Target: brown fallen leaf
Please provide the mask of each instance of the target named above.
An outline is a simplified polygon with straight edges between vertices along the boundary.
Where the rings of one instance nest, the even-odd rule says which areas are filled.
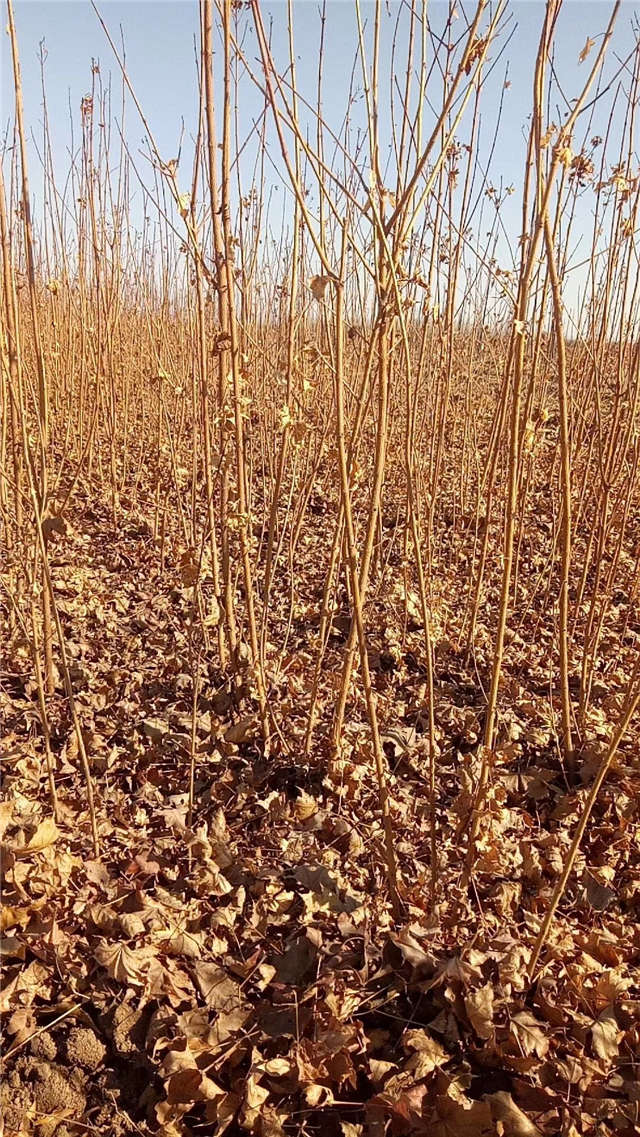
[[[308,819],[316,813],[318,809],[318,802],[310,795],[302,790],[295,802],[294,808],[296,816],[299,820],[303,821]]]
[[[122,942],[99,944],[94,954],[98,963],[107,970],[108,974],[119,982],[141,986],[143,985],[146,972],[148,968],[149,956],[145,949],[132,949]]]
[[[8,800],[0,802],[0,840],[3,837],[7,827],[11,821],[14,809],[14,803]]]
[[[55,843],[60,835],[60,832],[52,816],[39,824],[35,832],[27,844],[23,846],[10,846],[9,849],[13,856],[17,859],[28,857],[47,848]]]
[[[487,984],[465,997],[464,1001],[467,1014],[475,1032],[481,1039],[487,1039],[491,1037],[494,1029],[493,1022],[494,990],[491,982]]]
[[[198,961],[194,968],[197,984],[207,1006],[220,1013],[228,1013],[234,1010],[243,1003],[240,985],[228,977],[225,970],[216,964],[203,961]]]
[[[322,1108],[332,1104],[334,1099],[330,1088],[320,1084],[312,1084],[305,1086],[304,1093],[307,1103],[314,1108]]]
[[[493,1120],[501,1124],[504,1137],[540,1137],[541,1131],[526,1115],[513,1100],[511,1094],[503,1091],[484,1095],[484,1100],[489,1103]]]
[[[341,1128],[343,1137],[362,1137],[363,1131],[363,1126],[360,1124],[356,1124],[348,1122],[341,1122]]]
[[[623,1032],[619,1030],[613,1006],[609,1005],[601,1013],[591,1027],[591,1033],[593,1048],[598,1057],[609,1062],[618,1056],[619,1052],[618,1044]]]
[[[534,1054],[541,1058],[547,1053],[550,1043],[541,1023],[529,1011],[522,1011],[512,1016],[511,1023],[511,1029],[526,1056]]]
[[[405,1049],[414,1051],[405,1068],[413,1073],[417,1080],[426,1077],[435,1069],[449,1061],[450,1055],[443,1046],[424,1029],[413,1029],[405,1032],[402,1041]]]

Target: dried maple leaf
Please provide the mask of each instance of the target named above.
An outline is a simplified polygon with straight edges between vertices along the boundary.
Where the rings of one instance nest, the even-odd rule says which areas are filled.
[[[491,1037],[494,1029],[493,1022],[494,991],[491,983],[487,983],[481,988],[473,992],[464,998],[465,1009],[475,1033],[482,1039],[487,1039]]]
[[[225,970],[216,964],[203,961],[199,961],[195,966],[196,981],[207,1006],[220,1013],[227,1013],[233,1010],[243,1003],[240,986],[228,976]]]
[[[0,840],[3,837],[7,827],[11,822],[14,809],[14,803],[8,800],[0,802]]]
[[[94,954],[98,963],[105,968],[110,976],[118,981],[132,985],[142,986],[148,966],[149,958],[148,952],[144,949],[131,949],[124,943],[119,942],[99,945]]]
[[[331,1089],[324,1085],[312,1083],[304,1087],[304,1095],[308,1104],[314,1108],[321,1108],[331,1105],[334,1099]]]
[[[252,1131],[269,1096],[269,1091],[259,1084],[259,1080],[255,1073],[251,1073],[246,1081],[244,1101],[240,1117],[241,1128]]]
[[[496,1132],[492,1119],[490,1107],[487,1102],[471,1101],[461,1092],[450,1086],[446,1094],[438,1096],[432,1113],[428,1114],[428,1133],[430,1137],[488,1137]]]
[[[549,1040],[545,1034],[541,1024],[529,1011],[523,1011],[511,1016],[511,1029],[524,1053],[527,1056],[535,1054],[542,1059],[549,1049]]]
[[[423,1029],[414,1029],[405,1032],[402,1042],[405,1047],[414,1051],[405,1068],[413,1073],[417,1080],[426,1077],[435,1069],[449,1061],[450,1056],[443,1046]]]
[[[25,846],[11,846],[10,850],[15,858],[20,859],[41,851],[54,844],[60,835],[60,832],[53,818],[48,818],[39,824],[35,832],[29,841]]]
[[[619,1030],[613,1006],[609,1005],[601,1013],[591,1027],[592,1042],[595,1053],[602,1059],[609,1062],[618,1056],[619,1052],[618,1044],[623,1032]]]
[[[490,1106],[493,1120],[501,1125],[503,1134],[507,1137],[540,1137],[541,1131],[526,1115],[513,1100],[511,1094],[505,1091],[501,1091],[491,1094],[485,1095],[484,1099]]]

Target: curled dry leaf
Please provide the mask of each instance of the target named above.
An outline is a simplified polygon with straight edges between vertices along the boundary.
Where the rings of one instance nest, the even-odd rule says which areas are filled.
[[[312,278],[309,286],[313,296],[316,301],[321,302],[325,297],[328,287],[332,280],[332,277],[325,275],[317,275]]]
[[[584,62],[595,44],[595,38],[587,37],[585,44],[579,55],[579,63]]]
[[[266,1061],[264,1065],[265,1072],[274,1077],[284,1077],[290,1074],[292,1070],[292,1061],[288,1058],[274,1058]]]
[[[64,537],[68,534],[68,527],[64,517],[59,516],[50,516],[43,520],[42,525],[42,530],[45,542],[48,542],[54,534]]]
[[[303,790],[295,801],[295,810],[296,816],[299,820],[303,821],[308,819],[316,813],[318,809],[318,801]]]
[[[312,1083],[305,1087],[304,1094],[308,1104],[314,1108],[322,1108],[332,1104],[334,1099],[331,1089],[326,1086]]]

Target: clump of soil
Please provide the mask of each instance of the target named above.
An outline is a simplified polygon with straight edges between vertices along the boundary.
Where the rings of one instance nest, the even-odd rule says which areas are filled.
[[[145,1063],[145,1055],[144,1048],[150,1009],[138,1010],[129,1003],[124,1001],[117,1005],[114,1011],[108,1028],[113,1045],[119,1057],[124,1058],[130,1058]]]
[[[2,1081],[0,1085],[0,1116],[3,1120],[5,1137],[9,1137],[10,1134],[20,1132],[23,1128],[23,1122],[25,1115],[31,1104],[32,1099],[28,1088],[24,1086],[16,1072],[12,1071]]]
[[[84,1027],[77,1027],[72,1029],[67,1039],[66,1046],[67,1056],[69,1063],[81,1067],[86,1070],[93,1071],[99,1067],[103,1061],[106,1053],[106,1048],[99,1038],[91,1029]]]
[[[128,1110],[133,1109],[141,1119],[147,1108],[150,1091],[149,1066],[143,1046],[151,1009],[139,1010],[129,1002],[121,1001],[104,1020],[105,1039],[89,1024],[56,1026],[33,1036],[28,1042],[28,1053],[19,1054],[10,1069],[0,1077],[0,1116],[5,1124],[0,1123],[0,1132],[6,1137],[78,1137],[78,1122],[84,1125],[88,1110],[96,1132],[108,1133],[110,1137],[123,1137],[136,1131],[136,1124],[128,1117]]]
[[[46,1115],[60,1113],[79,1118],[83,1115],[86,1105],[86,1098],[84,1093],[79,1087],[76,1079],[69,1079],[61,1068],[53,1064],[43,1062],[36,1063],[33,1073],[33,1091],[35,1107],[39,1113]]]
[[[23,1132],[29,1114],[37,1127],[39,1122],[45,1122],[55,1115],[72,1119],[81,1119],[86,1109],[86,1097],[83,1086],[83,1075],[78,1071],[69,1074],[56,1064],[33,1056],[19,1059],[14,1070],[7,1075],[0,1088],[0,1101],[6,1137]],[[51,1053],[51,1046],[45,1046],[46,1051]]]
[[[30,1050],[33,1057],[38,1058],[44,1061],[54,1061],[57,1055],[57,1049],[55,1041],[49,1032],[45,1032],[35,1036],[30,1043]]]

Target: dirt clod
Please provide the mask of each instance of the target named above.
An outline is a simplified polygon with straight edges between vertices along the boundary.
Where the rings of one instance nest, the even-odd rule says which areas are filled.
[[[31,1040],[30,1047],[30,1051],[33,1057],[46,1061],[52,1061],[56,1058],[57,1052],[56,1042],[48,1031],[37,1035]]]
[[[84,1027],[77,1027],[72,1030],[68,1037],[66,1046],[67,1056],[70,1063],[91,1071],[97,1069],[104,1059],[106,1051],[104,1044],[91,1029]]]
[[[111,1027],[113,1043],[119,1055],[123,1057],[140,1054],[140,1050],[144,1049],[145,1029],[145,1022],[149,1018],[143,1012],[134,1008],[130,1003],[122,1002],[115,1008]]]
[[[31,1103],[31,1098],[27,1088],[22,1086],[12,1084],[8,1078],[0,1086],[0,1117],[3,1123],[5,1137],[11,1137],[12,1134],[21,1132],[23,1128],[24,1117]]]
[[[86,1099],[84,1093],[68,1079],[59,1067],[46,1063],[38,1063],[34,1070],[34,1100],[37,1112],[46,1115],[57,1113],[64,1113],[68,1116],[82,1117],[86,1104]]]

